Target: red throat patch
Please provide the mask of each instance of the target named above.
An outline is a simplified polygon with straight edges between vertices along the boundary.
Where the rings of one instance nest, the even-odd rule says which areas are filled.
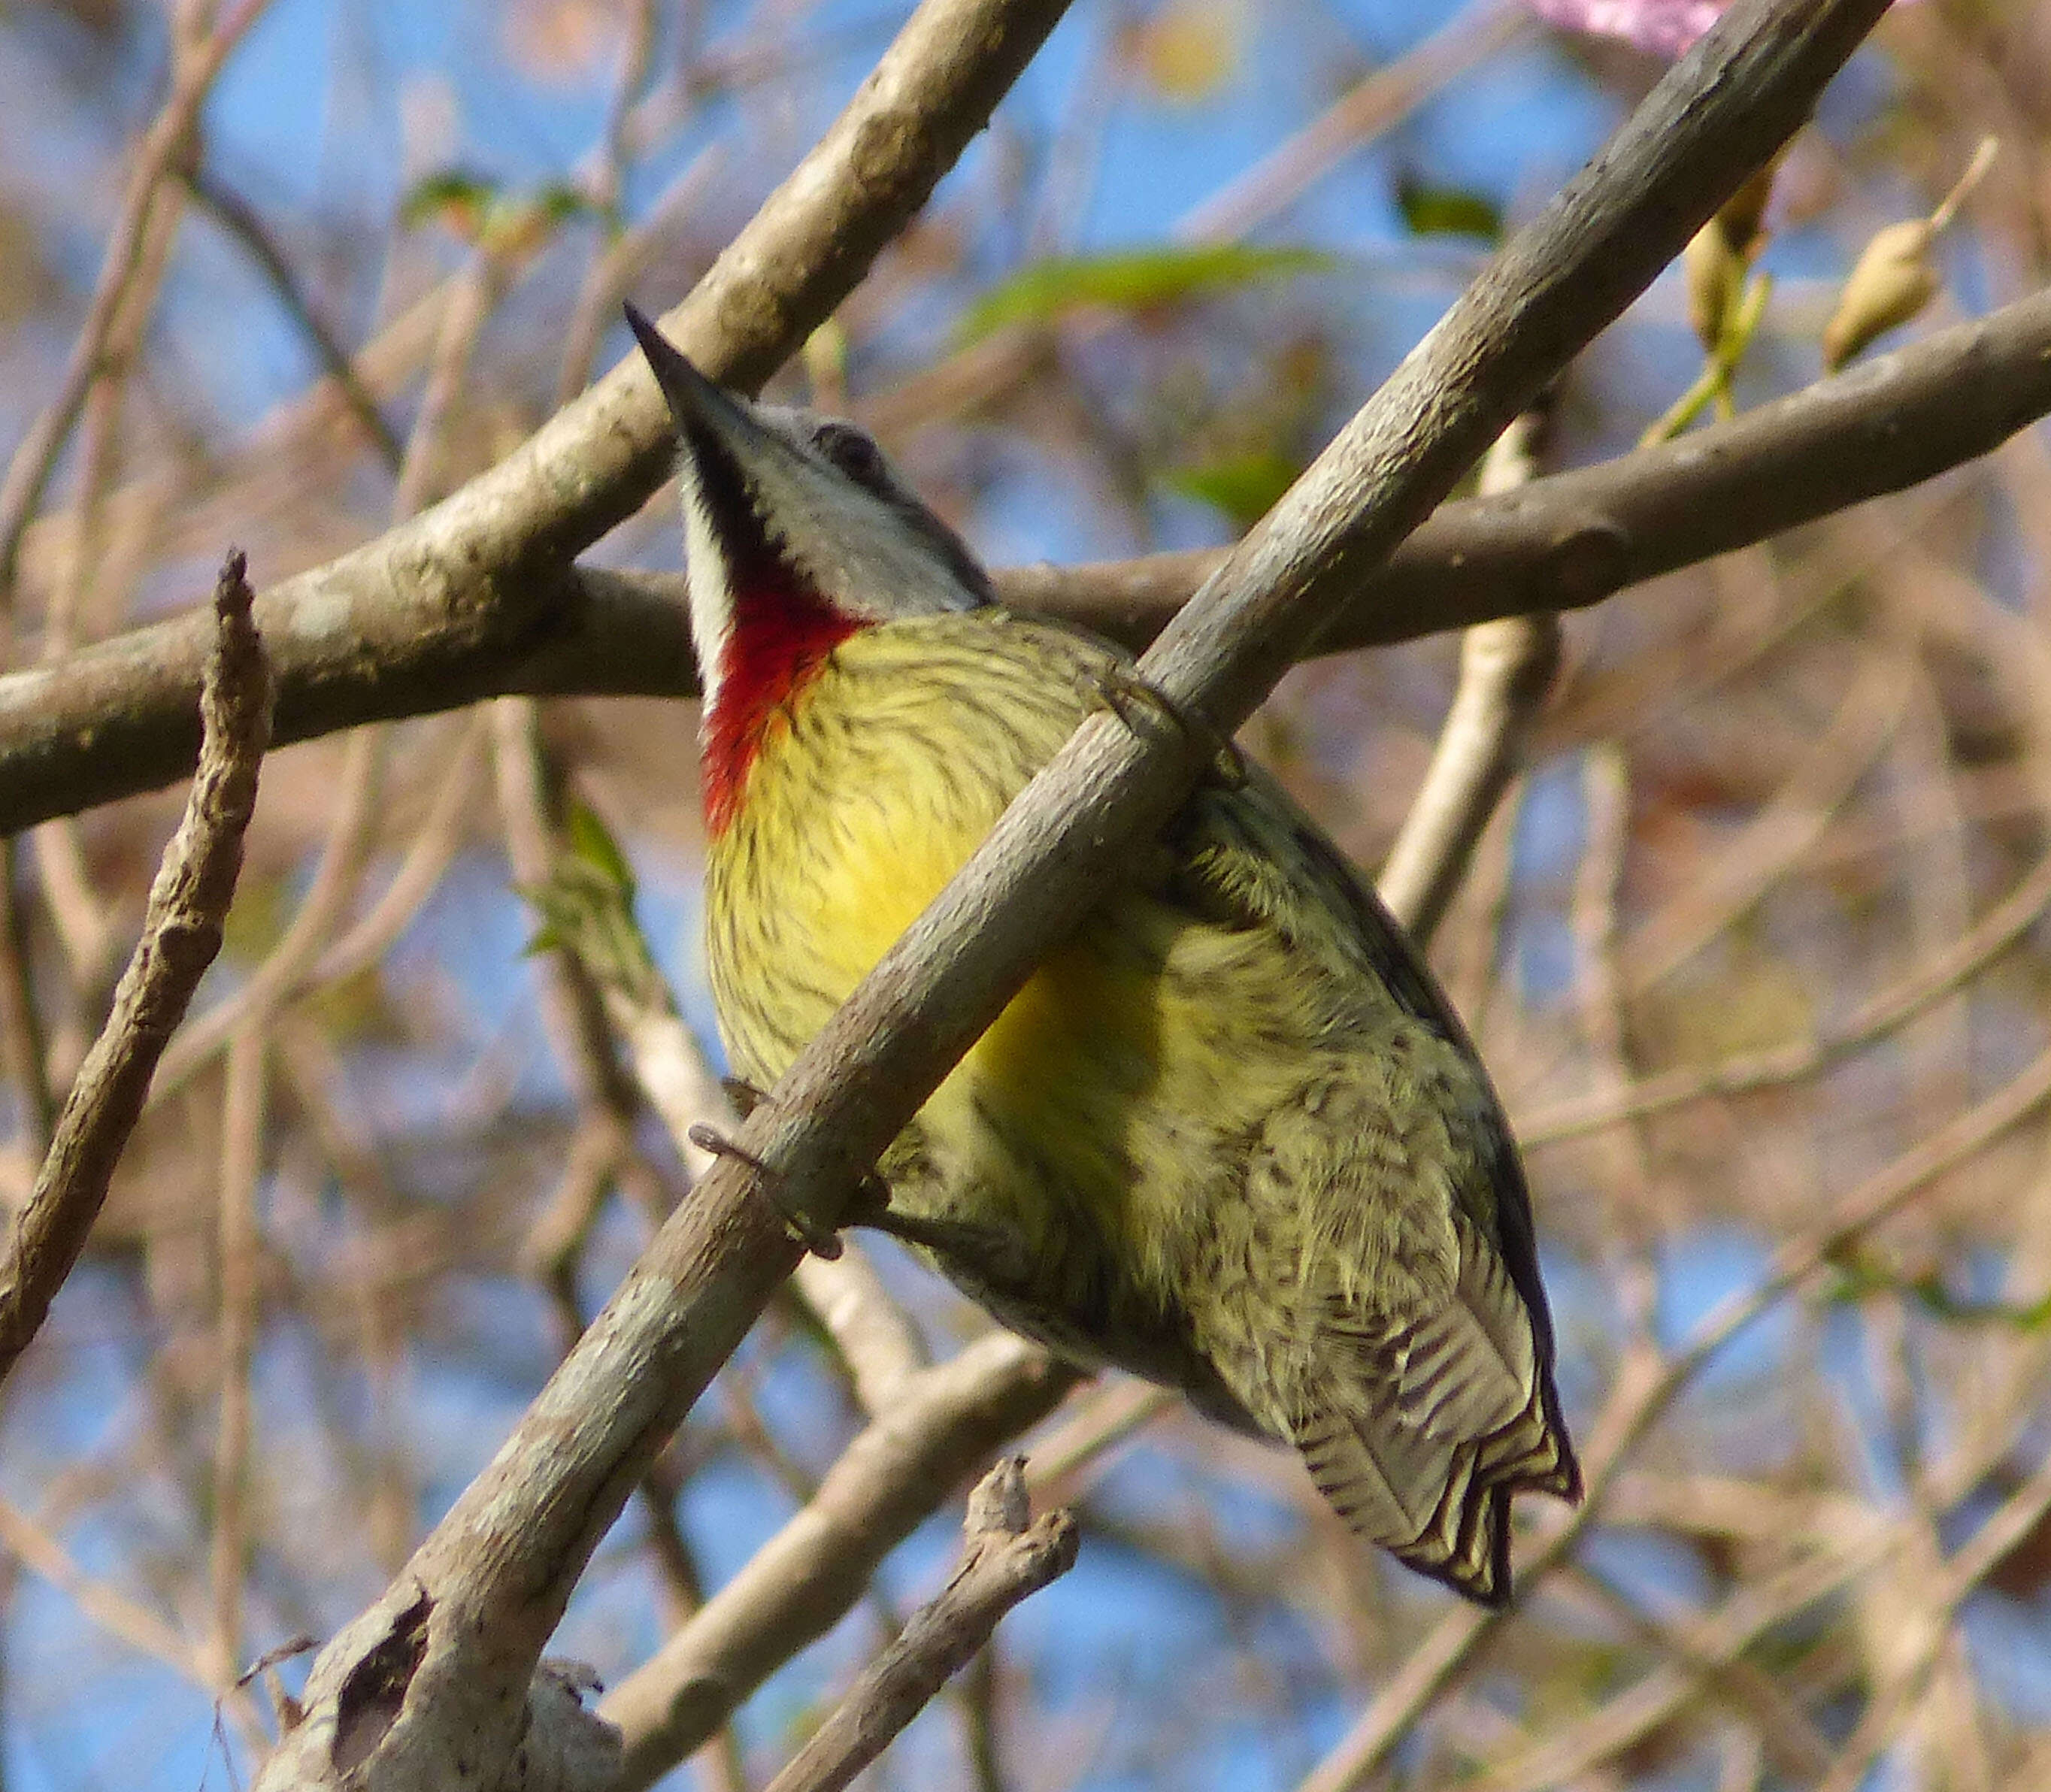
[[[834,647],[858,631],[859,624],[829,606],[779,565],[772,564],[735,569],[736,582],[731,593],[732,627],[721,650],[715,696],[701,722],[702,791],[707,830],[715,838],[724,833],[736,812],[750,769],[772,722],[822,666]]]

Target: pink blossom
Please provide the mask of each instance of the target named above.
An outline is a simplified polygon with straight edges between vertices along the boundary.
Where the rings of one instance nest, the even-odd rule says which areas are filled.
[[[1587,34],[1623,41],[1646,53],[1670,60],[1677,59],[1693,45],[1729,5],[1732,0],[1526,0],[1533,13],[1552,25]]]
[[[1729,0],[1528,0],[1533,11],[1549,23],[1592,35],[1620,39],[1651,53],[1669,58],[1678,57],[1711,25],[1724,10]]]

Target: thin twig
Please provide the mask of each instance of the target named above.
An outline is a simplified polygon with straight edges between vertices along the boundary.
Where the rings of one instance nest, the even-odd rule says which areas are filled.
[[[1631,1079],[1631,1047],[1627,1009],[1618,965],[1619,902],[1631,812],[1628,768],[1621,748],[1604,742],[1588,750],[1583,767],[1584,849],[1576,877],[1571,913],[1576,954],[1576,981],[1581,1029],[1588,1048],[1592,1080],[1599,1091],[1627,1086]],[[1658,1282],[1650,1208],[1658,1183],[1654,1157],[1644,1126],[1633,1125],[1611,1142],[1613,1187],[1631,1192],[1618,1202],[1620,1224],[1611,1243],[1619,1310],[1632,1333],[1631,1348],[1651,1348]]]
[[[70,550],[43,606],[41,657],[51,659],[70,650],[78,643],[82,615],[100,573],[105,536],[106,499],[114,477],[130,376],[143,344],[182,223],[185,194],[179,182],[161,180],[148,210],[133,260],[124,271],[123,295],[104,335],[77,420],[73,486],[68,521]],[[182,10],[187,17],[201,9],[189,5]]]
[[[1428,945],[1455,893],[1489,818],[1522,765],[1528,743],[1545,705],[1560,662],[1561,628],[1557,612],[1542,611],[1477,624],[1464,633],[1456,690],[1426,774],[1377,880],[1382,898],[1422,950]],[[1499,496],[1525,489],[1535,479],[1546,416],[1543,404],[1523,413],[1492,445],[1480,471],[1480,496]]]
[[[0,1063],[22,1104],[22,1121],[33,1157],[40,1158],[49,1149],[57,1117],[57,1101],[50,1084],[45,1033],[33,983],[33,943],[29,933],[25,894],[18,882],[19,849],[14,836],[0,837]]]
[[[253,1423],[250,1379],[258,1322],[257,1198],[264,1132],[268,1016],[262,1016],[237,1034],[229,1054],[224,1096],[217,1228],[219,1259],[218,1409],[213,1488],[213,1534],[209,1565],[212,1618],[209,1646],[215,1672],[231,1681],[241,1671],[243,1587],[253,1538],[248,1504],[248,1480]]]
[[[1912,1715],[1942,1656],[1963,1605],[2005,1556],[2051,1509],[2051,1458],[2046,1458],[1944,1564],[1924,1609],[1916,1612],[1918,1628],[1905,1660],[1898,1665],[1891,1681],[1875,1696],[1819,1786],[1819,1792],[1856,1792],[1906,1718]]]
[[[0,1501],[0,1547],[68,1598],[96,1626],[143,1657],[158,1661],[182,1677],[217,1695],[229,1683],[210,1673],[199,1651],[192,1647],[171,1624],[112,1585],[88,1574],[47,1529],[6,1501]]]
[[[240,989],[200,1017],[166,1057],[157,1099],[176,1091],[244,1028],[264,1025],[268,1017],[308,992],[378,845],[383,794],[392,746],[389,728],[378,725],[354,735],[346,744],[334,816],[308,888],[283,937]],[[428,500],[478,339],[507,283],[507,271],[480,250],[472,256],[442,315],[420,405],[397,478],[392,506],[396,518],[408,517]]]
[[[1846,1538],[1777,1574],[1741,1585],[1717,1610],[1690,1622],[1682,1658],[1659,1665],[1621,1692],[1602,1700],[1556,1733],[1474,1778],[1476,1792],[1537,1792],[1579,1782],[1678,1714],[1707,1685],[1728,1700],[1728,1681],[1761,1636],[1887,1560],[1889,1539],[1877,1525]],[[1830,1759],[1819,1737],[1792,1712],[1783,1712],[1778,1725],[1761,1729],[1780,1756],[1793,1751],[1798,1767],[1811,1778]]]
[[[154,299],[177,223],[162,204],[162,183],[175,163],[187,155],[200,109],[226,60],[268,1],[245,0],[216,29],[197,29],[205,13],[188,7],[174,21],[175,64],[172,91],[140,144],[88,309],[53,401],[36,418],[11,458],[0,486],[0,660],[11,657],[16,616],[16,585],[22,543],[81,411],[88,419],[69,558],[50,603],[44,652],[59,653],[72,646],[70,622],[80,591],[90,576],[104,482],[109,469],[120,390]],[[6,990],[0,994],[11,1072],[26,1105],[29,1134],[38,1154],[48,1149],[56,1110],[41,1051],[44,1030],[38,1015],[16,871],[18,854],[11,838],[0,857],[0,932],[6,936]],[[76,913],[100,923],[73,849],[62,861],[72,873],[69,897],[51,904],[68,947],[74,943],[61,923]],[[101,923],[87,929],[90,943],[72,956],[96,970],[107,931]]]
[[[0,613],[13,616],[15,580],[22,539],[51,478],[65,442],[100,370],[104,345],[129,292],[161,182],[178,159],[189,152],[192,132],[213,82],[229,56],[268,4],[268,0],[240,0],[178,66],[172,93],[141,142],[89,306],[55,398],[37,417],[15,451],[0,486]]]
[[[1518,1118],[1518,1135],[1526,1150],[1569,1140],[1619,1122],[1632,1120],[1699,1100],[1736,1096],[1807,1079],[1898,1029],[1954,992],[2018,943],[2051,908],[2051,855],[2047,855],[2014,889],[1959,938],[1895,984],[1866,1001],[1841,1025],[1782,1045],[1733,1056],[1714,1064],[1662,1072],[1626,1085],[1561,1102]]]
[[[772,1782],[767,1792],[838,1792],[877,1757],[951,1678],[986,1644],[1002,1617],[1021,1600],[1068,1571],[1076,1559],[1080,1533],[1072,1514],[1060,1509],[1029,1524],[1022,1457],[1000,1460],[970,1497],[963,1557],[943,1592],[915,1614],[897,1638],[859,1678],[841,1704]]]
[[[272,691],[264,647],[253,623],[242,555],[229,553],[216,593],[217,641],[201,698],[204,733],[200,764],[183,819],[152,884],[141,939],[117,988],[112,1013],[78,1074],[28,1204],[16,1217],[0,1267],[0,1381],[4,1379],[37,1330],[80,1251],[146,1095],[151,1074],[201,976],[216,955],[241,862],[243,836],[255,802],[259,767],[268,737]]]
[[[370,907],[321,954],[299,983],[295,994],[303,995],[368,972],[382,959],[438,888],[465,841],[474,817],[475,788],[487,734],[482,716],[471,716],[458,721],[453,744],[432,735],[423,748],[432,747],[438,763],[437,780],[426,812],[389,882]]]
[[[1709,871],[1643,923],[1623,944],[1619,966],[1625,994],[1637,996],[1674,973],[1717,939],[1809,853],[1887,746],[1911,699],[1912,670],[1902,652],[1892,650],[1877,656],[1850,681],[1828,726],[1792,767],[1783,786],[1718,855]]]
[[[387,469],[396,474],[403,460],[404,446],[380,409],[377,399],[362,377],[354,358],[321,317],[291,264],[253,207],[219,177],[197,166],[182,171],[186,186],[201,209],[239,244],[264,274],[285,313],[313,346],[324,371]]]
[[[1300,197],[1342,159],[1395,127],[1438,91],[1479,63],[1507,47],[1531,27],[1526,10],[1496,0],[1478,0],[1432,37],[1356,83],[1324,112],[1184,217],[1174,234],[1184,241],[1240,240]]]
[[[629,12],[619,63],[600,137],[583,185],[600,219],[601,239],[570,310],[557,369],[557,403],[566,404],[588,384],[603,323],[612,321],[619,295],[612,281],[624,275],[636,258],[617,252],[629,234],[649,240],[647,221],[632,233],[615,228],[631,154],[630,123],[634,107],[648,83],[658,19],[655,0],[635,0]],[[681,184],[688,184],[711,160],[702,153],[686,171]]]
[[[647,1661],[604,1700],[602,1714],[620,1725],[627,1747],[619,1792],[647,1788],[717,1731],[739,1704],[782,1662],[837,1623],[862,1595],[881,1559],[950,1496],[966,1474],[1057,1405],[1075,1378],[1041,1349],[1011,1334],[991,1333],[902,1385],[889,1414],[871,1423],[840,1455],[809,1502]]]
[[[198,1071],[228,1046],[238,1030],[281,1009],[302,993],[303,982],[341,922],[376,844],[389,744],[388,729],[376,727],[353,734],[345,744],[334,782],[333,816],[307,888],[282,936],[244,982],[218,1002],[203,1011],[166,1051],[151,1099],[161,1103],[182,1090]]]

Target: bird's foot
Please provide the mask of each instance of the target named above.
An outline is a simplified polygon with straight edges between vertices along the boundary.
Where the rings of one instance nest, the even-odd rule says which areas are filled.
[[[873,1170],[865,1174],[858,1182],[844,1213],[843,1224],[889,1232],[893,1229],[892,1195],[889,1185],[879,1173]]]
[[[834,1232],[819,1227],[811,1217],[782,1197],[781,1176],[762,1160],[717,1129],[703,1122],[695,1122],[687,1129],[686,1136],[690,1143],[714,1156],[733,1158],[756,1171],[758,1188],[778,1214],[791,1236],[811,1253],[830,1262],[840,1257],[844,1248]],[[748,1104],[749,1110],[761,1099],[760,1092],[742,1084],[754,1098]],[[729,1096],[735,1096],[734,1088],[729,1087]]]
[[[891,1209],[888,1189],[881,1188],[881,1198],[850,1221],[886,1234],[904,1243],[916,1246],[946,1255],[955,1255],[968,1228]]]
[[[1121,666],[1100,673],[1097,687],[1104,703],[1132,733],[1144,734],[1139,718],[1142,711],[1166,720],[1190,741],[1203,748],[1213,760],[1216,775],[1228,788],[1236,789],[1246,783],[1248,775],[1244,760],[1234,741],[1193,706],[1179,702],[1131,670]]]
[[[1033,1259],[1023,1240],[1008,1228],[956,1220],[912,1214],[888,1207],[888,1189],[884,1190],[884,1202],[849,1221],[883,1232],[904,1244],[920,1248],[940,1259],[950,1273],[999,1297],[1029,1304],[1034,1294]]]

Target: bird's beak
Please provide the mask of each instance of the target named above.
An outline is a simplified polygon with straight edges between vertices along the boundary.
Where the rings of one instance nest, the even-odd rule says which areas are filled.
[[[770,435],[739,402],[700,372],[635,306],[627,303],[624,314],[666,401],[678,432],[687,448],[696,453],[706,433],[728,445],[729,453],[737,443],[752,443]]]

